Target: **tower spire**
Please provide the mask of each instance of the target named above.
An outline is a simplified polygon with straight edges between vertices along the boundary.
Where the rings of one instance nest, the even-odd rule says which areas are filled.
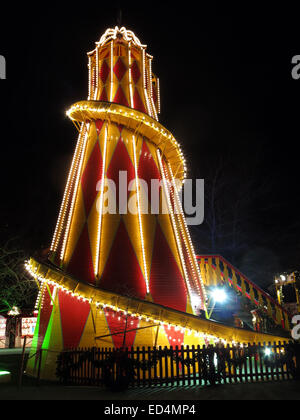
[[[122,10],[120,6],[118,9],[117,20],[117,24],[120,29],[122,26]]]

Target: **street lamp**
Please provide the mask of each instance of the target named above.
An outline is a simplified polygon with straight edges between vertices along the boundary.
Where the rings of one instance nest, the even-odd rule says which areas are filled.
[[[208,319],[210,319],[213,311],[215,307],[216,303],[224,303],[227,299],[227,295],[224,289],[222,288],[215,288],[210,291],[210,298],[208,304],[209,307],[212,302],[212,306],[210,311],[208,315]]]
[[[10,316],[15,316],[20,315],[20,312],[18,308],[19,307],[13,306],[7,314]]]

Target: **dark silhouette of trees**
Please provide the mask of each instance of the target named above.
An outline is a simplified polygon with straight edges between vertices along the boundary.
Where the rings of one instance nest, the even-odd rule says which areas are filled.
[[[28,257],[25,251],[19,248],[17,239],[10,239],[0,246],[0,312],[6,313],[12,309],[15,306],[22,310],[22,309],[33,310],[35,300],[37,293],[37,285],[35,282],[27,272],[24,266],[24,262]]]
[[[236,266],[246,275],[262,287],[267,287],[272,283],[274,274],[285,268],[285,262],[283,256],[287,254],[287,248],[297,247],[297,239],[296,234],[299,228],[292,223],[283,225],[278,217],[286,204],[280,198],[280,193],[277,189],[276,181],[270,177],[260,175],[263,171],[260,151],[245,163],[243,159],[239,159],[235,156],[227,156],[216,157],[213,164],[210,162],[209,167],[204,169],[199,166],[194,173],[195,178],[204,178],[205,201],[204,220],[203,224],[191,227],[191,232],[195,245],[198,254],[219,254],[223,256]]]

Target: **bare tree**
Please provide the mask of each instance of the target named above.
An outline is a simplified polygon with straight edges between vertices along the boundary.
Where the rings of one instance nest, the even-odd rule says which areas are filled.
[[[207,248],[201,252],[216,253],[222,253],[234,262],[236,258],[245,248],[249,242],[249,230],[253,238],[253,231],[251,229],[255,215],[255,204],[257,200],[268,193],[269,184],[267,180],[258,182],[257,177],[245,167],[237,168],[234,159],[220,157],[210,169],[209,173],[205,177],[205,211],[204,224],[197,228],[197,232],[199,247]]]
[[[29,275],[25,269],[24,264],[26,259],[26,255],[24,251],[16,246],[16,239],[11,239],[1,246],[0,247],[0,312],[7,312],[15,306],[21,309],[29,309],[33,308],[34,303],[37,293],[37,286],[34,280]]]

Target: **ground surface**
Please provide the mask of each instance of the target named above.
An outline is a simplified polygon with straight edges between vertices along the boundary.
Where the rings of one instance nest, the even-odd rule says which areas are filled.
[[[285,382],[280,382],[253,384],[221,385],[214,387],[199,388],[198,386],[182,387],[156,387],[150,388],[130,389],[123,393],[113,392],[106,389],[91,387],[72,387],[47,385],[33,386],[24,385],[21,389],[17,389],[16,385],[0,385],[0,400],[108,400],[141,400],[145,401],[157,400],[223,400],[300,400],[300,382],[288,381]]]

